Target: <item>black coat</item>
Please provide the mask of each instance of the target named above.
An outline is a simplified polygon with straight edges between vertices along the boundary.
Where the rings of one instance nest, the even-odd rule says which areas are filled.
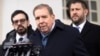
[[[2,44],[0,49],[1,53],[0,51],[0,56],[4,56],[5,52],[4,48],[4,44],[11,41],[11,39],[15,41],[13,42],[16,43],[16,32],[17,31],[13,30],[9,32],[8,32],[5,39]],[[32,41],[30,39],[34,37],[35,33],[34,35],[34,31],[31,26],[31,24],[28,28],[27,34],[27,38],[31,41],[30,42]]]
[[[100,26],[92,24],[87,21],[80,35],[82,36],[83,40],[88,51],[89,52],[90,56],[100,56]]]
[[[64,24],[57,20],[56,23],[56,24],[53,30],[49,35],[48,37],[48,41],[45,48],[42,48],[41,51],[40,56],[88,56],[88,54],[85,48],[81,38],[80,37],[78,31],[72,27],[64,25]],[[36,33],[37,37],[33,39],[35,39],[35,41],[36,41],[41,45],[42,45],[42,41],[41,43],[42,37],[38,29],[37,28]]]
[[[7,32],[6,38],[3,42],[4,45],[5,42],[9,42],[12,38],[13,39],[15,44],[16,40],[16,32],[17,31],[14,30],[10,31],[8,34]],[[34,29],[33,31],[31,24],[28,28],[27,33],[27,37],[28,39],[32,38],[34,34]]]

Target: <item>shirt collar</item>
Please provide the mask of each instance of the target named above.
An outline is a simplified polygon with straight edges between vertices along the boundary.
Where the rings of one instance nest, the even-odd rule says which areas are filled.
[[[18,42],[20,37],[25,38],[23,39],[27,38],[27,34],[25,34],[22,36],[17,33],[16,34],[16,42]]]
[[[86,22],[86,19],[84,22],[79,25],[78,24],[79,30],[79,32],[81,32]],[[78,27],[74,24],[72,24],[73,27]]]

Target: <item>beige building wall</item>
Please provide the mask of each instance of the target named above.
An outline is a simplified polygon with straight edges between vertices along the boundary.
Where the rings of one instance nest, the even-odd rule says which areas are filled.
[[[95,24],[100,25],[100,0],[96,0],[97,4],[97,17],[98,21],[97,22],[89,21]],[[94,1],[95,0],[93,0],[93,1]]]
[[[98,12],[98,23],[100,26],[100,0],[97,0],[98,3],[97,4],[98,8],[97,6]]]
[[[2,2],[3,4],[2,0],[0,0],[0,43],[1,45],[2,37]]]

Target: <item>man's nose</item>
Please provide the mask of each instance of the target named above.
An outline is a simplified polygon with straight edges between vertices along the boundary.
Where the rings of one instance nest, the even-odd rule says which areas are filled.
[[[39,22],[42,23],[43,22],[43,18],[40,17]]]
[[[22,22],[18,21],[18,25],[22,24],[20,23]]]

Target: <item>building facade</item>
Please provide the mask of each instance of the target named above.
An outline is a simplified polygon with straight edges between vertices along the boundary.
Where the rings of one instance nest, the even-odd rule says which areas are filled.
[[[42,3],[50,5],[53,9],[54,13],[56,17],[56,19],[59,19],[66,24],[68,24],[68,26],[71,22],[69,18],[68,20],[68,17],[66,15],[66,11],[67,7],[66,9],[66,4],[68,0],[0,0],[0,44],[1,44],[3,40],[4,40],[6,35],[9,31],[13,29],[11,21],[11,15],[13,11],[19,9],[23,10],[28,13],[30,19],[30,23],[31,23],[34,30],[36,27],[34,17],[32,13],[33,9],[37,4],[41,4]],[[99,17],[100,13],[100,2],[99,4],[100,0],[86,0],[84,1],[88,1],[87,2],[89,6],[90,12],[90,16],[89,14],[88,20],[92,22],[93,23],[100,25],[100,18],[99,20],[100,16]]]

